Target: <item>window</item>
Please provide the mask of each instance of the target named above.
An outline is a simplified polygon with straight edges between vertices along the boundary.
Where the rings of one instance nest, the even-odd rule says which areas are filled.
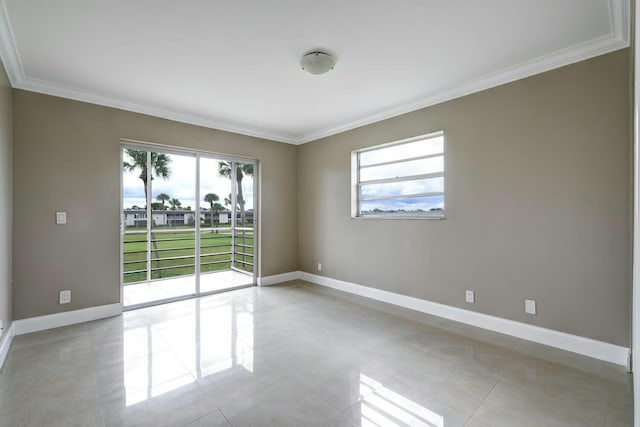
[[[352,152],[352,217],[371,218],[444,218],[444,132],[438,132]]]

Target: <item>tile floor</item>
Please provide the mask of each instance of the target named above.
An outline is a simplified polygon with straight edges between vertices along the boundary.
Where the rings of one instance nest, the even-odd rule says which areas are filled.
[[[398,425],[417,426],[632,426],[631,377],[620,367],[423,314],[296,281],[280,286],[251,288],[127,312],[118,317],[16,337],[0,376],[0,425],[5,426],[384,426]]]
[[[123,286],[123,298],[125,307],[191,295],[195,294],[196,290],[195,275],[179,277],[132,284]],[[202,293],[213,292],[246,285],[251,285],[253,282],[253,275],[230,270],[202,274],[200,277],[200,288]]]

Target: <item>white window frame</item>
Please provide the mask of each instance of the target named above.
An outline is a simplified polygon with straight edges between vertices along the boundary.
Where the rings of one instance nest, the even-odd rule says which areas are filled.
[[[414,212],[387,214],[374,214],[360,215],[360,188],[363,183],[360,179],[360,154],[365,152],[372,151],[393,146],[406,144],[421,140],[429,139],[439,137],[443,137],[443,152],[436,154],[403,159],[391,162],[384,162],[366,166],[366,167],[379,166],[386,164],[397,163],[426,158],[439,156],[443,156],[444,164],[442,172],[408,176],[400,178],[392,178],[381,180],[376,180],[376,183],[389,182],[398,182],[426,178],[433,178],[442,177],[445,181],[445,187],[442,192],[438,192],[419,194],[407,194],[406,197],[415,197],[444,196],[446,205],[446,197],[445,193],[446,185],[445,173],[446,167],[446,142],[444,130],[383,144],[352,151],[351,156],[351,218],[358,219],[445,219],[446,207],[441,211],[432,211],[421,213]],[[382,197],[378,199],[381,200],[400,198],[397,196]],[[373,183],[373,181],[369,181],[366,183]]]

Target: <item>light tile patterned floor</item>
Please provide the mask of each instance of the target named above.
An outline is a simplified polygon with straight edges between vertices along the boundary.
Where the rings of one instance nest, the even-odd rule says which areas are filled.
[[[359,425],[454,426],[632,426],[632,378],[620,367],[498,334],[296,281],[283,286],[251,288],[127,312],[118,317],[16,337],[0,377],[0,426],[355,426]]]
[[[131,306],[196,294],[196,286],[195,275],[172,278],[132,284],[123,286],[123,298],[125,307]],[[202,274],[200,278],[200,288],[202,293],[218,291],[246,285],[252,285],[254,276],[232,270],[222,271]]]

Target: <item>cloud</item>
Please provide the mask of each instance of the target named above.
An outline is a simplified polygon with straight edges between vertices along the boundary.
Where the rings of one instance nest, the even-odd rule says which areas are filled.
[[[361,199],[373,198],[396,196],[428,193],[444,191],[444,180],[443,176],[438,178],[435,178],[396,182],[380,184],[376,184],[362,185],[361,190]]]
[[[366,181],[390,178],[403,177],[440,172],[444,171],[444,160],[443,156],[434,157],[385,165],[360,169],[360,177],[361,181]]]
[[[196,157],[169,154],[171,160],[170,165],[171,175],[166,179],[155,177],[151,182],[152,190],[151,195],[153,203],[157,201],[156,197],[162,193],[168,194],[171,198],[176,198],[181,201],[183,207],[189,206],[194,210],[196,206],[195,200],[196,194]],[[224,200],[231,192],[231,180],[218,174],[218,165],[219,159],[201,157],[200,172],[200,207],[208,208],[209,204],[204,201],[204,196],[209,193],[216,193],[220,198],[220,203],[224,205]],[[123,171],[123,204],[125,208],[135,205],[143,207],[146,203],[143,183],[139,176],[139,171],[128,172]],[[243,191],[247,209],[253,206],[253,178],[248,176],[243,179]]]
[[[397,161],[397,163],[385,164],[379,166],[365,167],[360,168],[360,182],[361,212],[368,212],[376,210],[392,212],[403,211],[415,212],[420,211],[429,211],[433,209],[444,209],[444,196],[412,197],[419,194],[436,193],[444,192],[444,177],[433,178],[371,184],[366,181],[394,178],[415,178],[416,176],[433,173],[440,173],[444,171],[444,155],[437,155],[443,153],[444,145],[443,136],[434,138],[368,151],[360,153],[360,165],[367,165]],[[432,157],[406,161],[401,160],[436,154]],[[390,198],[381,200],[368,200],[366,199]]]

